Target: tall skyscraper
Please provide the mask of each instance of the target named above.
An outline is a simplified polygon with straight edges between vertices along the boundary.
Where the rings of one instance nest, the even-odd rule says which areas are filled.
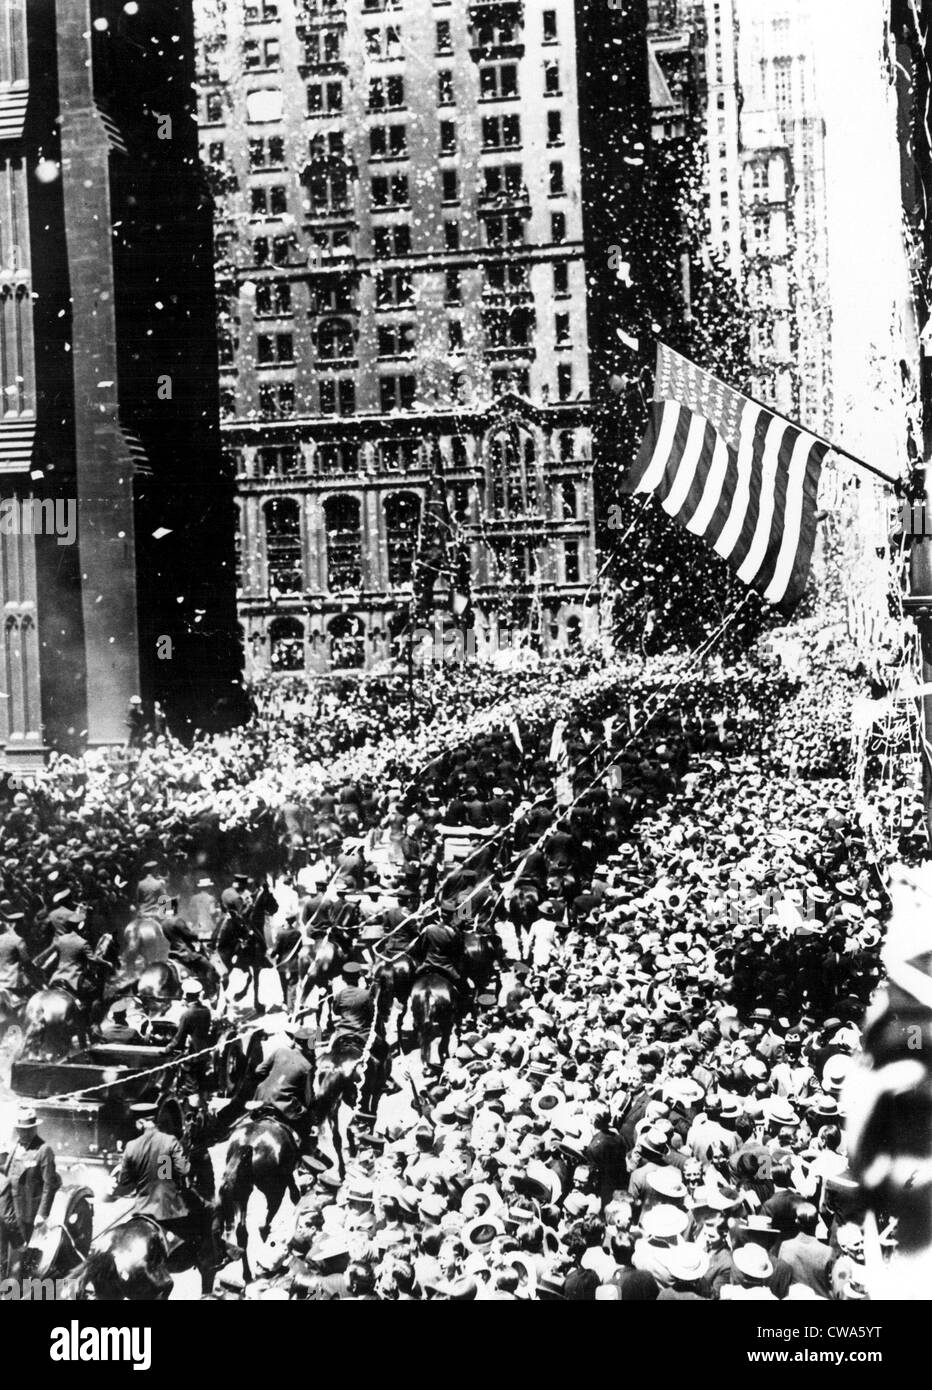
[[[812,0],[777,0],[762,6],[754,0],[735,0],[739,28],[738,59],[743,102],[742,126],[745,131],[757,131],[763,148],[773,148],[772,130],[778,129],[792,165],[792,226],[795,243],[792,256],[799,386],[799,412],[803,425],[824,435],[831,431],[833,399],[831,356],[831,316],[829,292],[829,244],[825,168],[825,123],[819,100],[812,23]],[[751,208],[752,225],[760,220]]]
[[[201,151],[215,192],[224,441],[236,475],[240,506],[240,614],[249,672],[373,668],[401,655],[427,553],[456,552],[477,651],[493,649],[511,629],[528,629],[541,649],[569,646],[596,634],[597,614],[585,216],[582,197],[580,71],[579,7],[566,0],[281,0],[276,4],[198,0]],[[450,611],[457,583],[442,578],[432,596],[438,612]]]
[[[232,548],[224,572],[223,539],[232,527],[232,495],[220,485],[208,199],[200,183],[192,104],[193,44],[190,9],[184,2],[131,5],[106,0],[3,0],[0,10],[0,469],[4,488],[0,518],[0,600],[3,610],[3,660],[0,676],[0,738],[7,766],[24,767],[43,759],[48,748],[123,744],[127,735],[127,708],[133,696],[170,703],[180,687],[188,694],[184,715],[205,707],[237,674],[232,657]]]

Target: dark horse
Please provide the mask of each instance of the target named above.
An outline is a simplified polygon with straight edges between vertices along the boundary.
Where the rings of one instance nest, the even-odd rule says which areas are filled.
[[[101,1301],[165,1301],[174,1287],[170,1273],[166,1240],[157,1222],[146,1216],[134,1216],[110,1229],[100,1240],[82,1267],[74,1273],[73,1296],[79,1300],[86,1299],[88,1287],[92,1290],[95,1299]]]
[[[35,993],[27,1002],[24,1013],[23,1055],[41,1060],[55,1061],[66,1055],[76,1041],[78,1047],[85,1047],[87,1038],[88,1016],[75,995],[63,987],[50,986]]]
[[[97,1237],[87,1261],[74,1274],[75,1298],[84,1298],[89,1285],[97,1300],[157,1301],[167,1299],[173,1287],[172,1273],[195,1267],[200,1274],[202,1294],[210,1294],[219,1263],[217,1243],[210,1228],[208,1207],[204,1212],[171,1224],[178,1226],[178,1235],[168,1233],[169,1229],[150,1215],[134,1214],[115,1224]]]
[[[265,1117],[247,1121],[234,1131],[228,1149],[226,1167],[220,1184],[219,1201],[223,1230],[227,1231],[235,1222],[236,1240],[242,1256],[243,1277],[247,1283],[252,1278],[248,1261],[246,1215],[249,1199],[255,1188],[261,1192],[267,1203],[266,1221],[260,1232],[264,1241],[268,1237],[272,1222],[280,1207],[286,1191],[296,1205],[300,1197],[293,1177],[301,1156],[298,1139],[290,1126],[280,1120]]]
[[[362,1077],[357,1076],[366,1050],[362,1045],[343,1039],[333,1039],[329,1050],[319,1056],[314,1085],[313,1121],[318,1128],[326,1122],[330,1125],[333,1145],[341,1177],[345,1175],[342,1136],[339,1125],[340,1106],[344,1103],[353,1107],[358,1115],[375,1115],[391,1071],[390,1051],[383,1035],[384,1017],[380,1011],[376,1032],[362,1067]],[[349,1129],[350,1155],[355,1153],[354,1133]],[[390,998],[379,992],[380,1005],[390,1004]]]
[[[450,980],[440,973],[426,973],[415,981],[411,994],[411,1009],[421,1054],[422,1064],[425,1070],[429,1068],[432,1043],[434,1039],[439,1039],[438,1059],[441,1069],[449,1057],[450,1043],[457,1012],[454,988]]]
[[[305,1013],[304,1003],[312,988],[317,987],[322,992],[317,1008],[317,1021],[319,1027],[323,1026],[323,1010],[328,1001],[326,986],[340,974],[346,957],[339,945],[330,938],[325,937],[314,939],[302,946],[298,954],[298,970],[299,982],[296,994],[296,1013]]]

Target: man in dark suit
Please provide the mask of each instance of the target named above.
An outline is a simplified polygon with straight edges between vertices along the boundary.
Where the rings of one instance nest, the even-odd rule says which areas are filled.
[[[0,1172],[9,1182],[14,1212],[25,1241],[29,1241],[35,1228],[44,1226],[50,1212],[54,1196],[61,1184],[52,1147],[39,1136],[36,1112],[28,1107],[19,1110],[16,1117],[16,1140],[5,1161],[0,1166]]]
[[[54,961],[54,968],[49,980],[50,985],[61,985],[80,999],[87,993],[92,965],[92,948],[83,933],[83,922],[77,920],[71,929],[58,936],[52,944],[50,965]]]
[[[815,1235],[818,1216],[816,1207],[810,1203],[800,1203],[794,1215],[799,1234],[780,1245],[777,1256],[791,1268],[794,1283],[802,1284],[815,1292],[820,1298],[827,1299],[831,1297],[829,1274],[835,1254],[830,1246],[818,1240]]]
[[[257,1083],[254,1099],[261,1104],[272,1108],[303,1137],[307,1130],[314,1098],[314,1042],[317,1036],[311,1029],[297,1029],[294,1035],[294,1046],[278,1049],[256,1069]]]

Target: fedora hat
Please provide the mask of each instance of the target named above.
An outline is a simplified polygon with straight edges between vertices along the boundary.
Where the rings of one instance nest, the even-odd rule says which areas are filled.
[[[38,1125],[38,1119],[36,1111],[32,1107],[26,1106],[20,1106],[16,1112],[14,1123],[16,1130],[36,1129]]]
[[[640,1222],[642,1231],[651,1240],[672,1240],[680,1237],[685,1233],[690,1221],[688,1214],[679,1208],[668,1204],[658,1204],[642,1214]]]
[[[756,1243],[748,1243],[739,1247],[732,1252],[732,1258],[736,1268],[747,1278],[762,1282],[768,1279],[773,1275],[774,1267],[769,1255],[764,1246]]]
[[[489,1211],[468,1221],[462,1230],[461,1239],[466,1246],[474,1250],[484,1251],[488,1250],[496,1239],[505,1234],[505,1226],[499,1217]]]
[[[488,1183],[475,1183],[467,1187],[462,1196],[460,1207],[462,1215],[469,1219],[489,1213],[494,1213],[502,1210],[503,1204],[501,1195],[495,1187]]]
[[[697,1243],[685,1242],[668,1249],[661,1254],[662,1263],[673,1278],[682,1282],[694,1282],[702,1278],[708,1272],[710,1261],[708,1253]]]

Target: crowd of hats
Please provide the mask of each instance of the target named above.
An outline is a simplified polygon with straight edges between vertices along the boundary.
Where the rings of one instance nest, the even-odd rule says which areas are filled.
[[[266,1271],[248,1293],[254,1297],[492,1300],[860,1299],[866,1297],[863,1209],[844,1151],[844,1083],[861,1044],[858,1022],[880,974],[879,937],[889,908],[881,865],[873,862],[845,780],[766,775],[719,719],[696,731],[675,711],[633,737],[626,719],[609,731],[603,760],[621,767],[620,783],[585,790],[590,774],[571,773],[577,804],[555,821],[567,867],[561,890],[537,909],[558,930],[516,964],[514,945],[498,994],[483,999],[476,1024],[464,1028],[444,1069],[417,1092],[405,1060],[394,1063],[398,1093],[384,1101],[342,1183],[324,1158],[300,1206],[293,1239],[266,1253]],[[438,759],[408,799],[426,846],[438,819],[451,816],[449,797],[477,802],[507,794],[516,762],[528,782],[546,775],[546,729],[526,738],[522,758],[506,733],[488,733]],[[600,705],[566,720],[572,769],[606,732]],[[508,955],[508,919],[495,919]]]

